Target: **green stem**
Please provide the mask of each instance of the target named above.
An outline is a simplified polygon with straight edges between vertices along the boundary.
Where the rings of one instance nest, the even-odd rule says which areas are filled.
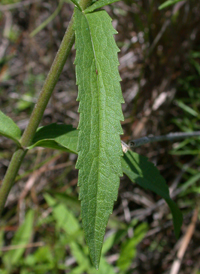
[[[25,148],[30,145],[37,129],[52,93],[62,71],[65,64],[75,39],[73,26],[74,22],[74,15],[72,17],[59,49],[57,53],[55,58],[40,94],[37,102],[31,115],[29,123],[22,136],[21,141],[21,146]],[[19,169],[27,150],[20,148],[18,148],[13,155],[0,189],[0,216],[2,212],[8,195],[12,187]],[[91,4],[91,0],[80,0],[80,5],[83,10]]]
[[[10,163],[3,181],[0,191],[0,216],[2,212],[8,195],[12,187],[22,162],[24,157],[26,153],[26,151],[22,149],[17,149],[13,155]]]

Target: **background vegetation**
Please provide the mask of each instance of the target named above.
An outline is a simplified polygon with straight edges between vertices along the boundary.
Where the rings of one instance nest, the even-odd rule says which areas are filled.
[[[122,138],[125,142],[150,134],[159,135],[177,131],[191,131],[200,130],[200,89],[199,85],[200,69],[200,2],[192,0],[180,2],[163,10],[157,8],[164,2],[160,0],[147,1],[143,0],[133,1],[127,0],[106,7],[118,32],[115,38],[121,50],[119,55],[121,82],[125,102],[123,109],[125,120],[122,124],[124,131]],[[76,155],[45,149],[36,148],[27,154],[19,173],[18,179],[9,196],[0,225],[0,273],[96,273],[89,260],[80,221],[80,204],[78,200],[77,171],[75,167]],[[73,5],[63,0],[21,1],[2,0],[0,7],[0,109],[15,121],[22,130],[26,127],[32,109],[65,31],[73,11]],[[169,208],[158,196],[134,185],[124,176],[121,180],[119,196],[109,221],[99,273],[144,273],[151,274],[170,273],[174,259],[181,245],[174,236]],[[198,212],[198,199],[200,176],[200,138],[195,138],[173,143],[165,142],[146,145],[136,149],[136,152],[147,156],[158,168],[170,187],[171,195],[184,213],[183,235],[187,234],[187,227],[191,222],[194,209]],[[55,89],[53,96],[44,114],[42,125],[57,122],[72,124],[77,128],[78,116],[77,87],[75,83],[75,70],[74,66],[75,50],[73,49]],[[181,265],[180,273],[199,273],[199,222],[196,222],[196,229],[189,244]],[[15,147],[13,143],[6,138],[0,137],[0,179],[2,180]]]

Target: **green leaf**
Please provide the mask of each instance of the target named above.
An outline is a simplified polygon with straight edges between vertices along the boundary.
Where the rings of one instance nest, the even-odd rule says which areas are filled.
[[[60,203],[50,196],[51,195],[46,194],[44,195],[46,202],[47,200],[48,205],[52,207],[52,209],[53,215],[56,220],[56,223],[59,229],[63,229],[67,234],[72,236],[72,235],[77,233],[80,228],[78,222],[74,216],[67,208],[64,204]]]
[[[183,196],[184,196],[184,193],[185,195],[187,189],[191,187],[197,182],[200,180],[200,172],[198,172],[198,173],[190,177],[181,187],[181,193],[178,195]]]
[[[170,6],[175,4],[183,0],[169,0],[165,2],[158,7],[159,10],[163,9]]]
[[[148,162],[147,158],[141,155],[139,155],[133,152],[128,151],[124,156],[122,162],[123,173],[124,173],[130,178],[132,182],[136,182],[142,187],[150,190],[156,193],[165,199],[169,206],[172,212],[173,217],[176,236],[178,236],[182,222],[182,215],[174,202],[170,199],[168,187],[165,182],[163,177],[159,173],[156,167],[152,163]],[[73,134],[70,138],[65,140],[65,148],[77,154],[76,150],[78,139],[78,130],[73,130]],[[63,139],[59,144],[59,138],[57,141],[60,149],[63,143]],[[152,172],[150,174],[149,172],[152,168]]]
[[[119,183],[119,176],[122,176],[121,158],[122,154],[121,144],[119,135],[123,133],[121,127],[120,122],[123,118],[121,107],[123,100],[119,81],[118,64],[117,53],[119,50],[115,43],[113,36],[116,31],[112,28],[111,19],[105,11],[101,11],[90,14],[84,14],[75,7],[75,16],[76,58],[75,62],[76,66],[76,75],[79,92],[78,96],[80,117],[79,126],[78,151],[78,159],[76,167],[79,169],[79,177],[78,181],[80,188],[80,194],[83,226],[92,261],[95,267],[98,268],[101,252],[104,235],[109,216],[112,212],[114,202],[117,198]]]
[[[78,132],[78,131],[71,126],[72,125],[56,124],[50,124],[50,125],[42,127],[39,128],[36,133],[32,142],[32,145],[27,149],[31,149],[36,146],[49,148],[61,150],[65,151],[69,151],[73,153],[77,153]]]
[[[34,211],[30,210],[27,214],[23,224],[20,226],[13,238],[11,245],[24,246],[27,244],[28,244],[32,234],[34,217]],[[3,257],[3,261],[5,265],[9,272],[10,274],[11,272],[10,270],[16,265],[17,265],[25,250],[25,248],[24,247],[20,248],[18,246],[15,250],[11,250],[7,252],[6,253]]]
[[[169,206],[172,212],[173,217],[176,236],[178,236],[182,222],[182,215],[174,202],[170,199],[168,187],[165,182],[163,177],[159,173],[156,167],[152,163],[148,162],[147,158],[141,155],[139,155],[133,152],[128,151],[124,156],[122,162],[123,173],[124,173],[130,178],[132,182],[136,182],[142,187],[150,190],[156,193],[165,199]],[[76,150],[78,139],[78,130],[73,130],[73,134],[70,138],[68,143],[68,139],[65,140],[65,148],[77,154]],[[57,140],[59,147],[58,145],[59,150],[63,143],[63,142],[59,143],[60,138]],[[149,176],[149,172],[152,168],[152,172]]]
[[[63,229],[68,236],[70,236],[70,240],[69,244],[72,255],[74,256],[77,262],[77,263],[81,265],[82,273],[86,271],[91,268],[91,265],[89,259],[83,252],[80,247],[77,243],[78,233],[80,229],[79,223],[71,211],[68,210],[64,204],[59,202],[49,195],[45,194],[44,196],[46,201],[47,201],[48,205],[52,207],[52,211],[54,218],[55,218],[58,229]],[[71,273],[79,273],[75,271]]]
[[[200,76],[200,66],[199,62],[193,59],[191,60],[190,61],[190,62],[194,67],[197,71],[199,76]],[[195,57],[198,58],[200,57]],[[198,56],[197,54],[196,56]]]
[[[178,106],[186,112],[196,117],[198,117],[199,114],[194,110],[190,107],[184,103],[182,102],[177,100],[176,103]]]
[[[92,269],[90,261],[88,256],[85,255],[81,247],[76,243],[74,242],[70,244],[70,246],[71,252],[75,259],[76,259],[77,264],[84,268],[82,271],[82,273],[86,273],[90,272],[91,267]]]
[[[39,247],[34,253],[27,256],[24,260],[24,264],[29,267],[31,267],[32,271],[34,268],[34,272],[37,273],[39,272],[36,272],[39,267],[41,272],[42,264],[44,268],[46,265],[46,271],[44,271],[45,273],[49,270],[54,268],[56,264],[55,259],[51,250],[50,246],[46,245],[46,246]]]
[[[0,111],[0,134],[4,136],[13,140],[19,146],[20,146],[20,142],[19,141],[21,137],[21,130],[19,128],[10,117],[6,116],[3,112]]]
[[[86,9],[85,8],[84,13],[88,13],[93,12],[93,11],[102,7],[113,3],[116,2],[121,1],[119,0],[100,0],[96,2],[90,6]]]
[[[103,257],[102,256],[99,268],[99,270],[97,271],[91,273],[94,274],[92,273],[96,274],[116,274],[116,273],[113,266],[107,262],[105,258]]]
[[[120,253],[120,256],[117,262],[117,266],[123,271],[127,271],[130,266],[137,253],[137,245],[142,241],[148,230],[148,226],[146,223],[142,223],[135,229],[134,230],[134,235],[133,237],[128,239],[124,242],[123,242]]]
[[[152,164],[154,163],[149,162],[147,158],[134,152],[128,151],[124,156],[122,160],[123,172],[129,177],[131,181],[136,183],[145,189],[148,189],[154,192],[164,198],[170,208],[173,217],[173,221],[175,233],[176,237],[178,238],[180,231],[182,223],[182,215],[180,211],[175,202],[170,199],[168,187],[164,179],[160,174],[157,168]]]

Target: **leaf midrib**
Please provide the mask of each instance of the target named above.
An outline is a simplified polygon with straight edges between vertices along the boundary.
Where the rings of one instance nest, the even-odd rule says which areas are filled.
[[[97,59],[96,57],[94,45],[92,37],[89,23],[86,15],[84,13],[88,26],[89,33],[90,35],[90,39],[92,46],[94,58],[95,64],[95,68],[98,74],[97,75],[95,71],[97,81],[97,85],[98,95],[97,93],[98,101],[98,122],[99,134],[98,155],[98,178],[96,192],[96,198],[98,194],[99,182],[99,178],[100,174],[99,169],[100,171],[99,164],[100,160],[99,158],[100,150],[101,136],[101,131],[102,133],[101,126],[101,115],[100,106],[101,98],[100,100],[101,95],[99,91],[99,86],[98,75],[99,73],[97,65]],[[96,227],[97,217],[96,219],[97,206],[98,204],[96,199],[95,208],[95,226],[93,227]],[[96,242],[94,247],[95,251],[95,255],[96,253]],[[94,235],[96,235],[96,230],[95,228]],[[96,238],[95,236],[94,239]],[[96,255],[95,256],[96,258]]]

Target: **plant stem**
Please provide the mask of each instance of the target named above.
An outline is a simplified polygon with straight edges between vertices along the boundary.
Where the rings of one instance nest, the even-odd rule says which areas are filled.
[[[21,139],[21,143],[22,147],[26,147],[30,145],[36,131],[41,120],[49,100],[52,94],[54,88],[58,80],[70,51],[72,46],[74,42],[74,38],[73,23],[74,19],[72,15],[72,18],[70,22],[66,33],[65,34],[62,42],[55,58],[40,94],[37,102],[31,115],[29,123]]]
[[[10,163],[3,181],[0,191],[0,216],[2,212],[8,195],[13,185],[15,178],[16,177],[21,164],[26,153],[27,152],[22,149],[17,149],[13,155]]]
[[[41,120],[44,112],[57,82],[62,71],[73,44],[75,36],[73,27],[74,23],[74,16],[73,14],[65,34],[55,58],[45,82],[36,104],[31,115],[29,123],[22,136],[21,140],[21,144],[22,148],[17,148],[13,155],[0,189],[0,217],[3,210],[6,200],[14,181],[27,150],[23,149],[30,145],[33,138]],[[80,5],[83,10],[91,4],[91,0],[80,0]]]

